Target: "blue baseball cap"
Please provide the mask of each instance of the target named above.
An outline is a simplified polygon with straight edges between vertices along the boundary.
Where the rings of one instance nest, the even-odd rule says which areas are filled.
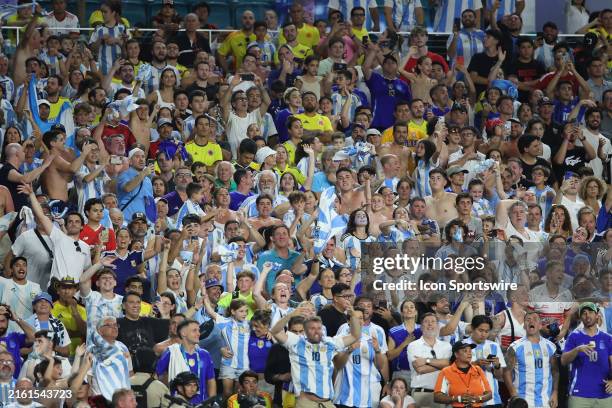
[[[221,288],[222,291],[224,289],[220,282],[216,279],[214,278],[210,278],[205,281],[205,288],[208,289],[212,287],[216,287],[217,286]]]
[[[33,305],[35,305],[38,301],[43,300],[47,301],[51,306],[53,306],[53,302],[51,296],[46,292],[41,292],[33,299],[32,304]]]

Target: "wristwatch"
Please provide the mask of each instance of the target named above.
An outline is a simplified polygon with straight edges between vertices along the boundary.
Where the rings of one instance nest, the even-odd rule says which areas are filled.
[[[426,359],[426,363],[428,366],[431,362],[431,359],[429,358]]]

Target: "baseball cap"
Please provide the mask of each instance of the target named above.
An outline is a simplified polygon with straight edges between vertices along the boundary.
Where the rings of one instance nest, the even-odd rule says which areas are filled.
[[[467,113],[467,109],[462,105],[458,103],[454,103],[452,106],[451,111],[460,111],[466,113]]]
[[[166,118],[160,118],[157,123],[157,127],[159,128],[163,126],[164,125],[168,125],[172,126],[172,122],[170,119]]]
[[[517,118],[515,117],[513,117],[508,120],[511,122],[512,122],[522,125],[521,121]]]
[[[145,214],[141,212],[137,212],[132,215],[131,221],[135,221],[139,220],[144,222],[147,223],[147,219]]]
[[[40,106],[44,104],[48,105],[50,107],[51,105],[49,101],[45,99],[39,99],[38,102],[38,106]]]
[[[223,291],[223,287],[219,281],[220,280],[218,280],[214,278],[210,278],[205,281],[205,289],[208,289],[212,287],[220,287]]]
[[[131,149],[128,154],[128,159],[131,159],[135,154],[140,152],[141,153],[144,155],[145,154],[143,150],[137,147]]]
[[[541,98],[538,102],[538,106],[549,105],[554,105],[554,104],[551,99],[545,96],[546,97]]]
[[[53,306],[53,302],[51,296],[46,292],[42,292],[35,296],[35,297],[32,302],[32,305],[35,305],[38,301],[43,300],[47,301],[51,306]]]
[[[455,343],[452,348],[452,352],[454,353],[460,350],[468,347],[472,349],[476,348],[476,345],[472,343],[468,343],[461,341],[459,341]]]
[[[592,311],[596,313],[598,313],[599,309],[597,305],[595,303],[591,302],[584,302],[579,305],[579,315],[581,315],[583,311],[587,309]]]
[[[359,128],[363,129],[364,130],[368,130],[360,123],[353,123],[352,125],[352,129]]]
[[[60,279],[57,283],[58,286],[77,286],[78,284],[79,283],[75,282],[74,278],[70,277],[67,276]]]
[[[350,157],[346,152],[342,151],[339,151],[335,153],[332,159],[334,161],[350,160]]]
[[[465,169],[460,166],[452,166],[448,168],[446,172],[447,176],[450,177],[456,174],[461,173],[467,174],[468,172],[469,171]]]
[[[162,0],[162,5],[170,5],[174,6],[174,1],[172,0]]]
[[[377,129],[373,128],[369,129],[368,129],[366,133],[367,136],[381,136],[381,132]]]

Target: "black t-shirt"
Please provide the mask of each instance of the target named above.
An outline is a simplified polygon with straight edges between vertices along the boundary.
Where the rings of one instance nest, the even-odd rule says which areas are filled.
[[[511,72],[509,72],[505,75],[511,74],[515,74],[520,82],[526,82],[535,80],[541,78],[546,72],[545,67],[540,62],[533,59],[527,63],[522,62],[517,59],[511,65]],[[519,100],[522,102],[527,102],[529,97],[529,91],[525,91],[519,90]]]
[[[521,159],[520,158],[523,170],[523,174],[528,182],[533,186],[532,173],[533,169],[536,165],[540,165],[546,167],[550,170],[552,170],[551,166],[548,161],[540,157],[538,157],[535,164],[528,164]],[[552,173],[547,182],[548,185],[552,185],[554,180]]]
[[[136,354],[136,350],[143,348],[148,348],[152,349],[154,345],[168,338],[169,328],[169,320],[147,317],[142,317],[135,321],[125,318],[118,319],[118,324],[120,327],[117,339],[126,345],[133,359],[134,371],[139,371],[140,363],[135,358]]]
[[[206,94],[208,101],[216,101],[217,99],[217,93],[219,89],[219,88],[218,84],[214,84],[208,85],[205,87],[198,86],[195,82],[187,88],[186,91],[189,94],[196,90],[202,91]]]
[[[15,183],[10,181],[8,177],[11,170],[20,171],[11,164],[6,161],[0,169],[0,184],[6,187],[9,191],[11,195],[13,201],[14,207],[16,212],[19,212],[23,206],[28,206],[28,197],[26,194],[22,194],[18,193],[17,188],[21,183]]]
[[[338,330],[342,324],[348,322],[347,315],[343,313],[338,311],[333,305],[328,305],[320,310],[318,314],[322,320],[323,325],[326,327],[327,332],[327,336],[332,337],[336,335]]]
[[[555,165],[555,174],[558,180],[562,180],[562,179],[567,171],[576,172],[581,168],[586,166],[589,161],[586,158],[586,150],[581,146],[577,146],[572,149],[568,149],[566,153],[564,161],[562,165]],[[558,149],[552,152],[552,158],[558,150]]]
[[[484,52],[475,54],[471,59],[468,68],[468,72],[470,73],[475,71],[478,75],[487,78],[492,68],[498,61],[498,56],[490,57]],[[487,85],[482,85],[476,84],[477,95],[479,94],[487,89]]]

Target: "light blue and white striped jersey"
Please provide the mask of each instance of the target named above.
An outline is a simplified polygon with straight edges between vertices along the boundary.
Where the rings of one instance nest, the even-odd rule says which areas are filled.
[[[373,26],[373,22],[370,11],[371,8],[377,8],[376,0],[329,0],[328,4],[328,8],[338,10],[342,13],[345,21],[350,21],[350,12],[352,8],[358,7],[362,7],[365,9],[366,17],[365,25],[366,29],[370,30]]]
[[[339,92],[335,92],[331,94],[332,106],[332,113],[335,115],[340,115],[343,107],[348,98],[351,98],[351,104],[349,112],[349,122],[353,122],[355,116],[355,112],[358,107],[361,106],[361,99],[356,95],[351,93],[347,96],[342,96]]]
[[[31,315],[33,312],[32,302],[36,296],[42,291],[40,285],[31,281],[27,281],[25,285],[21,285],[16,283],[11,279],[0,277],[0,303],[8,305],[15,315],[16,316],[20,316],[24,318]],[[12,321],[10,321],[9,331],[23,332],[17,324]]]
[[[490,201],[485,198],[481,198],[480,200],[473,202],[472,211],[472,216],[477,217],[481,217],[487,215],[495,215],[495,208],[491,205]]]
[[[553,379],[551,366],[550,362],[556,350],[556,346],[550,341],[541,337],[539,343],[533,343],[525,337],[514,342],[510,346],[515,354],[515,365],[513,371],[513,383],[518,396],[526,400],[530,408],[543,408],[549,406],[549,400],[553,387]]]
[[[39,54],[39,58],[46,63],[48,67],[49,75],[61,75],[60,68],[61,63],[64,59],[64,56],[61,54],[53,56],[48,55],[46,51]]]
[[[191,214],[195,214],[201,217],[205,215],[205,213],[202,209],[199,204],[194,202],[190,199],[187,199],[183,204],[179,210],[177,214],[176,225],[182,227],[182,219],[187,215]]]
[[[188,137],[190,137],[195,127],[195,116],[191,115],[185,119],[184,122],[184,134]]]
[[[262,52],[261,57],[261,61],[264,62],[273,62],[274,60],[274,56],[276,53],[276,48],[275,46],[272,42],[268,41],[265,41],[261,42],[257,42],[258,46],[261,50]]]
[[[105,75],[109,73],[115,60],[121,57],[121,46],[116,44],[111,45],[107,45],[100,41],[100,45],[98,53],[98,62],[100,71]],[[112,27],[108,27],[103,25],[99,26],[93,31],[88,44],[92,44],[105,36],[109,36],[112,38],[118,38],[127,33],[126,26],[119,24]]]
[[[282,309],[275,303],[270,301],[271,321],[270,327],[274,327],[275,324],[284,317],[288,314],[292,312],[294,309],[293,307],[289,307],[286,309]]]
[[[361,247],[361,243],[367,243],[376,242],[376,238],[374,236],[370,236],[366,239],[362,240],[351,234],[346,234],[342,236],[340,243],[340,247],[344,249],[346,256],[346,263],[350,269],[356,270],[360,266],[360,262],[362,254]],[[355,255],[359,254],[359,256]]]
[[[94,359],[93,364],[93,368],[94,385],[97,385],[98,390],[108,401],[112,400],[112,395],[117,389],[124,388],[130,389],[131,385],[130,381],[131,359],[127,348],[122,342],[116,341],[112,344],[103,339],[101,335],[94,329],[90,336],[91,342],[88,347],[88,351],[92,352]]]
[[[75,176],[75,180],[78,193],[78,210],[82,215],[84,212],[83,208],[86,201],[92,198],[101,198],[104,193],[104,183],[110,180],[110,179],[104,170],[93,180],[85,183],[84,178],[92,172],[84,163]]]
[[[441,0],[436,12],[433,26],[435,32],[452,32],[454,20],[456,18],[460,18],[463,10],[468,9],[476,10],[478,8],[475,0]]]
[[[462,340],[464,336],[468,323],[461,321],[459,321],[457,326],[453,334],[445,336],[439,336],[438,339],[449,343],[452,345],[458,341]],[[446,320],[438,320],[438,324],[441,329],[449,322]],[[436,256],[440,256],[437,253]]]
[[[122,302],[123,296],[115,294],[113,299],[109,299],[103,298],[100,292],[91,290],[87,297],[82,298],[84,299],[87,316],[88,332],[88,340],[92,333],[96,332],[96,326],[99,320],[104,317],[111,316],[118,318],[123,317]]]
[[[12,101],[15,93],[15,88],[13,80],[8,76],[0,75],[0,85],[3,88],[4,92],[3,94],[5,99],[9,100],[7,101]]]
[[[549,214],[552,209],[552,205],[555,198],[556,194],[555,190],[548,186],[541,190],[534,186],[530,186],[528,190],[533,192],[536,196],[537,202],[542,212],[542,221],[546,220]],[[550,191],[552,194],[548,194]],[[543,228],[543,225],[540,227]]]
[[[259,195],[260,194],[256,194],[245,199],[241,205],[240,209],[246,208],[248,217],[256,217],[259,215],[258,211],[256,207],[256,200]],[[288,202],[288,198],[280,194],[276,194],[273,201],[272,206],[275,208],[283,203]]]
[[[19,171],[23,174],[27,173],[36,169],[42,166],[43,160],[39,158],[34,157],[32,163],[23,162],[21,166],[20,165]]]
[[[362,408],[368,408],[372,406],[372,389],[371,384],[378,381],[378,370],[375,365],[375,351],[370,337],[366,335],[362,335],[359,343],[359,347],[353,350],[345,365],[338,374],[334,385],[335,393],[334,404]]]
[[[381,353],[385,354],[388,350],[387,342],[386,338],[386,334],[383,328],[375,324],[370,322],[369,324],[362,326],[362,338],[369,340],[374,337],[378,342]],[[346,336],[350,335],[350,327],[348,323],[344,323],[344,324],[340,326],[337,332],[336,336]],[[377,368],[373,374],[373,382],[380,382],[382,377]]]
[[[421,0],[385,0],[384,7],[392,8],[391,17],[397,31],[411,31],[416,25],[415,8],[422,7]]]
[[[496,343],[486,339],[484,343],[478,344],[476,348],[472,350],[472,362],[481,359],[487,359],[488,355],[493,355],[499,358],[499,361],[502,368],[506,368],[506,364],[503,353],[500,346]],[[491,388],[493,394],[493,398],[486,402],[484,405],[501,405],[502,401],[499,392],[499,382],[495,377],[492,370],[483,370]],[[470,344],[476,344],[471,337],[463,342]]]
[[[494,17],[497,22],[505,15],[513,14],[516,10],[516,0],[499,0],[499,7],[497,13]],[[488,10],[492,10],[492,6],[494,2],[493,0],[487,0],[486,5]]]
[[[438,161],[434,163],[431,159],[427,162],[423,160],[419,160],[414,172],[415,177],[416,181],[415,185],[416,193],[418,197],[425,197],[433,194],[432,193],[429,181],[429,175],[430,171],[438,165]]]
[[[15,386],[17,380],[11,377],[8,383],[4,383],[0,382],[0,408],[4,404],[15,402],[13,393]]]
[[[332,300],[327,298],[323,295],[323,294],[319,293],[312,296],[311,295],[310,301],[314,304],[316,311],[317,312],[318,312],[325,306],[332,303]]]
[[[278,131],[274,122],[273,116],[269,113],[267,111],[259,123],[260,128],[262,136],[265,138],[266,142],[270,136],[277,135]]]
[[[451,65],[456,66],[454,65],[459,64],[468,67],[472,57],[477,53],[484,51],[484,39],[485,35],[484,31],[476,29],[472,30],[461,29],[459,32],[459,38],[456,45],[456,57],[451,61]],[[453,35],[450,35],[447,41],[447,50],[449,47],[453,40]]]
[[[306,392],[311,393],[322,399],[330,399],[334,398],[334,390],[332,381],[333,369],[333,357],[341,350],[345,348],[342,337],[323,337],[319,343],[315,344],[309,342],[306,337],[297,335],[291,332],[287,332],[287,340],[284,345],[289,352],[291,367],[291,373],[296,395]]]
[[[146,94],[152,93],[159,89],[159,80],[162,72],[167,68],[171,68],[174,70],[177,80],[177,87],[180,86],[181,75],[177,68],[167,64],[162,67],[156,67],[151,64],[150,69],[151,75],[145,79],[144,84],[144,89]]]
[[[219,316],[216,323],[220,328],[226,341],[228,342],[227,346],[231,349],[232,357],[228,358],[223,357],[221,363],[224,366],[228,366],[238,370],[249,370],[248,344],[250,333],[250,326],[248,321],[246,320],[240,322],[232,318],[227,318]]]

